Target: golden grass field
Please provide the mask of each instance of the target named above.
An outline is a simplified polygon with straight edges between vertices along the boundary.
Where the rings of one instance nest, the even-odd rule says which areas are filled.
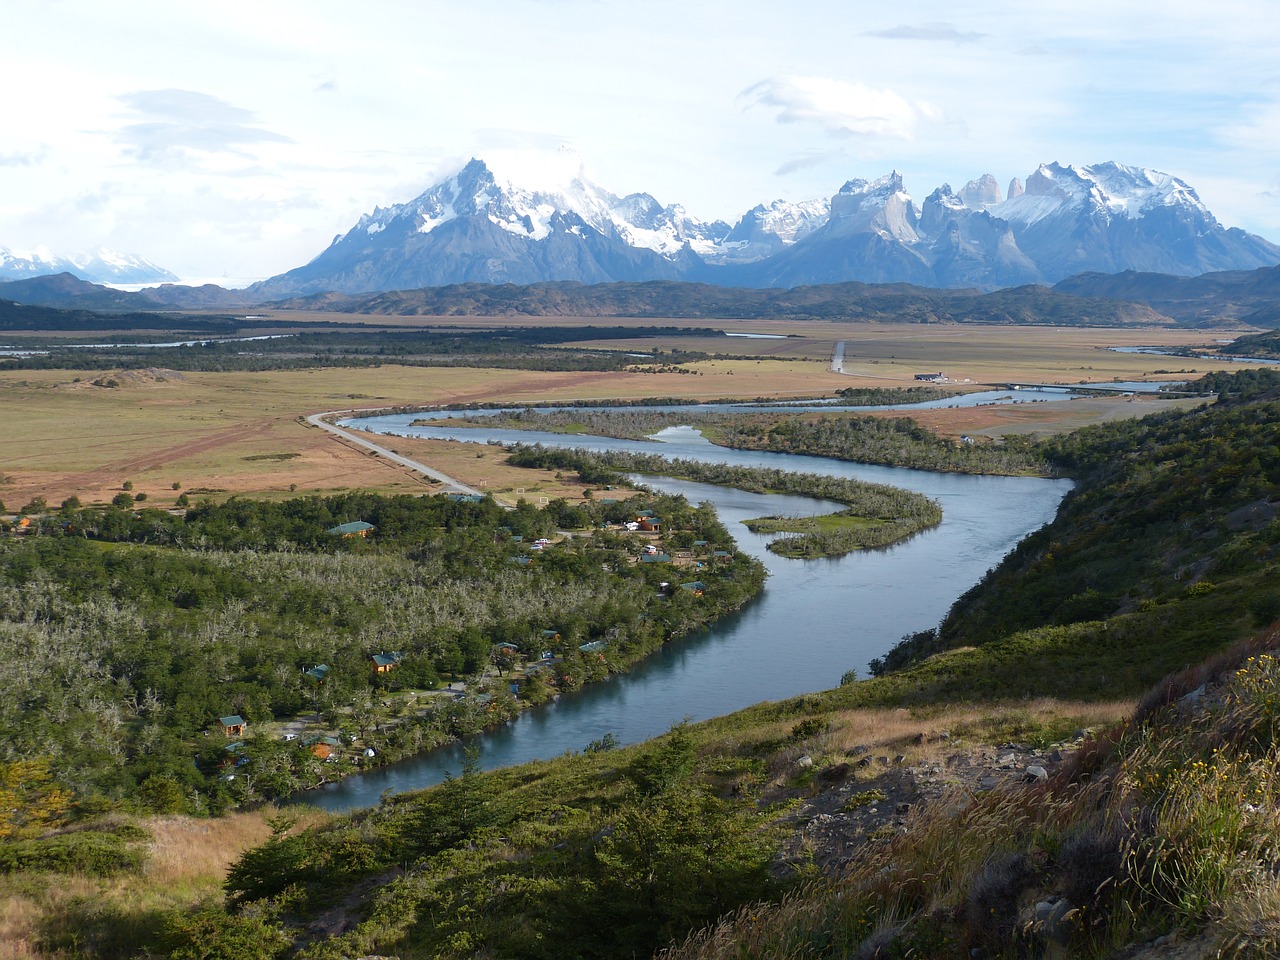
[[[55,505],[73,494],[86,503],[108,501],[128,480],[150,505],[167,506],[181,493],[287,495],[291,490],[326,493],[355,488],[405,492],[429,491],[433,485],[303,423],[304,415],[322,411],[473,402],[672,397],[707,399],[829,395],[846,386],[911,386],[915,373],[943,371],[964,390],[999,381],[1062,382],[1152,377],[1157,370],[1224,369],[1223,362],[1113,353],[1105,346],[1210,344],[1222,332],[857,324],[820,322],[731,321],[734,331],[788,335],[786,340],[660,338],[606,343],[610,349],[692,349],[746,355],[688,364],[683,372],[552,372],[393,366],[258,373],[177,373],[160,369],[106,373],[0,370],[0,448],[0,498],[11,511],[38,495]],[[1142,414],[1158,401],[1104,399],[921,414],[918,418],[944,433],[1052,432],[1114,417]],[[467,483],[510,494],[521,487],[532,497],[581,496],[580,487],[504,466],[493,451],[481,457],[467,445],[397,440],[395,448]],[[837,340],[846,341],[845,376],[830,372],[829,358]],[[505,319],[467,320],[468,328],[512,325]],[[556,318],[557,326],[603,321]],[[95,386],[112,376],[118,387]],[[427,327],[424,318],[399,318]]]

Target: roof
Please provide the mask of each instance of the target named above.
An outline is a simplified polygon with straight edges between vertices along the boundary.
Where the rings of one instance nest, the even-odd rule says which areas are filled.
[[[320,664],[304,671],[304,675],[308,676],[318,681],[322,681],[326,678],[330,668],[324,664]]]
[[[669,563],[672,559],[670,555],[665,553],[657,553],[653,554],[645,554],[640,557],[640,563]]]
[[[579,650],[585,652],[596,652],[607,648],[608,644],[605,640],[598,640],[579,645]]]
[[[559,632],[554,629],[545,629],[541,631],[541,637],[546,638],[555,638],[559,636]]]
[[[705,591],[706,587],[705,583],[701,581],[692,581],[680,584],[682,589],[698,592]]]
[[[221,724],[225,727],[236,726],[242,726],[246,725],[246,721],[238,715],[220,717]]]
[[[402,658],[401,654],[397,652],[393,652],[388,654],[385,653],[373,655],[372,659],[375,665],[379,667],[393,666],[398,664]]]
[[[364,521],[351,521],[328,529],[326,532],[332,535],[346,535],[363,533],[376,529],[374,525]]]

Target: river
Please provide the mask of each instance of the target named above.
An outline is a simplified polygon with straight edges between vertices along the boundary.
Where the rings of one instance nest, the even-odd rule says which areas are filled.
[[[748,532],[741,521],[764,515],[825,513],[837,505],[800,497],[764,495],[667,478],[643,478],[646,484],[664,492],[684,494],[691,502],[711,501],[742,549],[762,559],[771,574],[762,593],[744,609],[691,636],[674,642],[629,672],[525,712],[511,725],[473,739],[484,769],[576,752],[609,733],[625,745],[659,735],[685,718],[697,721],[738,710],[755,703],[830,688],[852,667],[865,676],[868,661],[883,654],[904,635],[937,625],[952,603],[1026,535],[1049,521],[1072,483],[1065,480],[968,476],[854,464],[822,458],[714,447],[689,427],[669,428],[649,442],[471,428],[455,430],[409,426],[420,414],[353,419],[343,425],[397,435],[457,435],[474,442],[519,440],[597,449],[638,449],[667,455],[849,477],[901,486],[934,497],[943,506],[943,523],[890,548],[819,560],[790,560],[765,552],[766,538]],[[453,745],[295,796],[294,800],[338,812],[373,805],[382,793],[419,789],[438,782],[461,767],[462,745]]]

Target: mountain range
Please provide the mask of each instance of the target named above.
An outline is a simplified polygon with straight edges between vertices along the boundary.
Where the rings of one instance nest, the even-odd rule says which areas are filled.
[[[1236,228],[1223,228],[1187,183],[1167,173],[1110,162],[1078,167],[1048,162],[1002,191],[991,174],[972,180],[957,190],[944,183],[917,205],[896,170],[875,180],[850,179],[828,199],[760,204],[732,223],[699,220],[679,205],[664,205],[646,192],[617,196],[588,179],[576,154],[568,153],[556,164],[534,170],[495,167],[476,158],[408,203],[373,210],[307,264],[254,285],[250,294],[268,300],[331,291],[349,294],[471,283],[522,284],[567,280],[592,284],[619,281],[684,280],[743,287],[782,287],[852,281],[988,290],[1031,283],[1053,283],[1080,272],[1114,273],[1129,270],[1191,276],[1213,271],[1247,270],[1280,264],[1280,246]]]
[[[68,273],[80,279],[98,283],[136,284],[178,281],[178,276],[140,256],[121,253],[103,248],[94,253],[65,255],[55,253],[43,248],[27,252],[16,252],[0,245],[0,280],[17,280],[64,273]]]

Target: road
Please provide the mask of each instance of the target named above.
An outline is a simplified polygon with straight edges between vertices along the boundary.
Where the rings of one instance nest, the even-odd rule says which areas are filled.
[[[346,430],[326,420],[325,418],[348,415],[359,411],[330,411],[310,415],[306,417],[307,422],[400,466],[410,469],[445,485],[448,492],[455,492],[480,496],[484,496],[484,493],[424,464],[401,455],[354,432]]]

